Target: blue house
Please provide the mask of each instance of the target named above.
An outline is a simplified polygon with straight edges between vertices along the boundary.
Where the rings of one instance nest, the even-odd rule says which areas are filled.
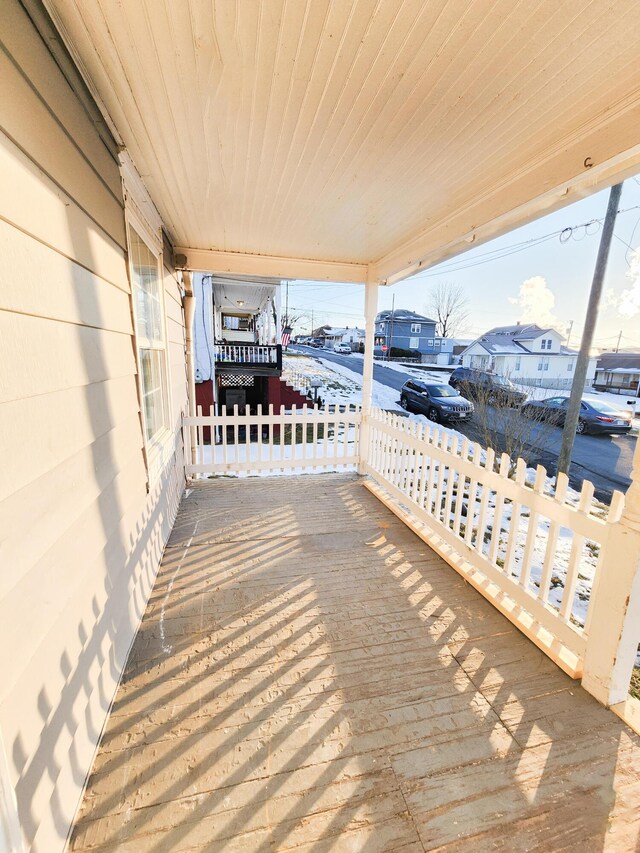
[[[435,361],[443,352],[447,353],[452,348],[447,345],[452,341],[436,337],[436,321],[432,319],[405,309],[397,309],[392,312],[388,310],[378,313],[375,324],[374,355],[379,357],[409,355],[418,358],[422,361]],[[395,350],[402,350],[397,354]]]

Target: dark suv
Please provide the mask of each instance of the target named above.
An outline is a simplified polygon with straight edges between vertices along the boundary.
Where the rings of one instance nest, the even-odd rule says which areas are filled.
[[[449,380],[449,384],[463,394],[473,399],[485,402],[489,405],[510,406],[515,407],[519,406],[527,399],[527,395],[520,391],[516,387],[509,379],[489,372],[463,367],[459,367],[454,370]]]
[[[403,409],[425,414],[432,422],[449,421],[456,421],[469,418],[474,410],[473,404],[458,394],[450,385],[442,384],[431,384],[416,380],[409,380],[402,386],[400,402]]]

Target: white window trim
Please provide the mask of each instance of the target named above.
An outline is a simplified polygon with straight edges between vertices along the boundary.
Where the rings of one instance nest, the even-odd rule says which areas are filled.
[[[419,337],[410,337],[409,340],[409,349],[419,349]]]
[[[125,200],[125,221],[127,248],[127,264],[129,276],[134,345],[137,373],[136,377],[142,434],[149,489],[155,484],[164,471],[173,454],[175,440],[170,425],[171,414],[173,410],[168,355],[168,337],[164,281],[163,246],[161,220],[130,158],[123,152],[120,158]],[[146,436],[146,430],[139,349],[140,344],[136,331],[136,311],[134,295],[133,272],[131,252],[130,228],[134,229],[157,259],[164,348],[162,348],[165,384],[164,392],[166,409],[164,428],[149,441]]]
[[[414,335],[416,334],[419,335],[421,334],[421,323],[412,323],[411,326],[411,334]]]

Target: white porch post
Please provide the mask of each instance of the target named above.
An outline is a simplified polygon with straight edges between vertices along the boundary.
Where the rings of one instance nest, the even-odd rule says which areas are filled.
[[[275,303],[276,313],[276,328],[275,330],[276,338],[275,342],[277,345],[282,343],[282,322],[281,289],[282,285],[281,284],[276,287]]]
[[[630,680],[640,636],[640,440],[635,447],[631,485],[625,498],[625,508],[620,521],[611,529],[598,576],[593,590],[582,685],[606,706],[615,706],[627,700]]]
[[[362,418],[360,430],[360,437],[358,473],[365,474],[364,467],[367,460],[368,442],[368,418],[370,413],[372,401],[373,367],[373,355],[375,331],[375,320],[377,312],[378,296],[378,280],[368,280],[365,286],[365,346],[363,368],[362,403]]]

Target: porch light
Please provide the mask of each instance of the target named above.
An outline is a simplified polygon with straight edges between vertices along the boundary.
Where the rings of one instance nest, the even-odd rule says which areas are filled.
[[[238,306],[241,307],[244,305],[244,300],[238,300],[237,303]]]

